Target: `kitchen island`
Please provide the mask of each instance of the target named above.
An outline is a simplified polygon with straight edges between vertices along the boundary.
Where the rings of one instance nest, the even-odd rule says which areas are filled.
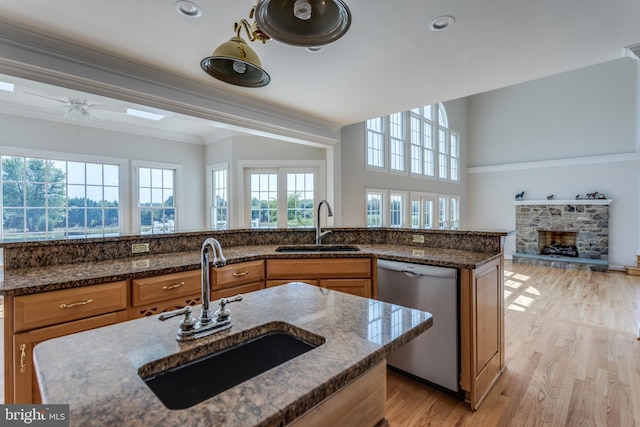
[[[40,397],[32,360],[33,346],[46,340],[156,314],[188,305],[200,305],[200,247],[205,238],[214,237],[221,242],[228,266],[212,270],[212,298],[216,299],[299,281],[370,298],[377,298],[377,260],[381,259],[454,268],[459,271],[460,362],[461,388],[470,407],[477,410],[504,368],[503,279],[502,266],[504,231],[387,229],[381,228],[334,228],[325,241],[325,245],[357,245],[359,251],[283,252],[277,249],[282,245],[309,245],[314,239],[314,230],[245,229],[146,236],[127,236],[89,239],[3,243],[5,264],[4,279],[0,284],[0,293],[5,296],[5,403],[39,403]],[[148,252],[132,254],[132,247],[148,247]]]
[[[243,300],[229,305],[234,325],[231,329],[186,343],[176,342],[178,317],[162,322],[155,316],[131,321],[46,341],[35,346],[34,357],[43,402],[70,404],[70,426],[126,425],[131,427],[154,425],[188,425],[279,426],[289,424],[311,411],[310,416],[319,416],[312,410],[372,371],[380,372],[387,355],[432,326],[431,314],[300,283],[291,283],[246,294]],[[166,408],[140,377],[141,371],[167,368],[177,363],[181,364],[218,348],[246,338],[256,328],[265,330],[287,328],[295,330],[298,335],[313,334],[326,341],[314,349],[229,390],[186,409],[172,410]],[[346,407],[347,416],[365,418],[373,413],[373,421],[362,424],[371,426],[384,421],[385,384],[383,375],[366,393],[353,396],[357,404],[366,404],[366,408]],[[336,413],[336,408],[326,413]]]

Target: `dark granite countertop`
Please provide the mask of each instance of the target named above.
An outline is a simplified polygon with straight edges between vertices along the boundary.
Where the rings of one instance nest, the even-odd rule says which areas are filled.
[[[96,284],[141,277],[192,270],[200,268],[200,251],[190,251],[92,262],[27,268],[4,271],[3,279],[0,283],[0,294],[9,295],[21,295]],[[369,257],[447,267],[473,269],[477,268],[501,255],[493,253],[393,244],[356,244],[361,250],[356,252],[288,253],[276,252],[277,245],[229,246],[222,248],[229,264],[259,259],[278,258],[324,257],[326,258]]]
[[[140,319],[46,341],[35,346],[34,357],[43,401],[50,404],[61,403],[70,405],[70,426],[125,425],[131,427],[155,425],[222,426],[280,426],[290,422],[386,358],[387,354],[431,327],[431,314],[299,283],[290,284],[245,294],[243,301],[231,305],[234,328],[188,343],[178,343],[175,339],[178,317],[161,323],[156,316]],[[203,402],[184,410],[168,410],[137,374],[140,368],[159,359],[176,356],[182,361],[193,360],[195,352],[212,352],[226,341],[235,342],[250,329],[267,329],[275,323],[285,323],[325,338],[325,344]]]

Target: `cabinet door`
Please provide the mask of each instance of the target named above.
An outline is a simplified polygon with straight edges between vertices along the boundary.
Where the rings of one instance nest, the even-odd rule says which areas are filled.
[[[460,314],[461,318],[460,330],[461,334],[461,387],[466,391],[472,409],[477,409],[501,373],[504,367],[504,326],[502,258],[501,258],[484,265],[476,270],[461,269],[461,276]]]
[[[13,404],[41,403],[37,380],[33,366],[33,347],[43,341],[54,338],[118,323],[126,320],[126,311],[115,312],[54,326],[37,329],[27,332],[15,334],[13,338],[14,361],[13,378]]]
[[[321,279],[319,282],[319,286],[332,290],[343,292],[363,297],[371,298],[371,279]]]

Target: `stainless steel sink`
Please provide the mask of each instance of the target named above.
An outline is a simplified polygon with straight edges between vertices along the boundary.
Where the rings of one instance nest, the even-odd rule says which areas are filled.
[[[351,245],[335,245],[327,244],[315,245],[292,245],[280,246],[275,249],[276,252],[351,252],[360,251],[359,247]]]
[[[168,409],[183,409],[191,407],[309,351],[324,343],[324,338],[314,335],[311,342],[298,337],[288,330],[274,330],[197,359],[146,377],[141,372],[145,366],[138,372],[147,385]]]

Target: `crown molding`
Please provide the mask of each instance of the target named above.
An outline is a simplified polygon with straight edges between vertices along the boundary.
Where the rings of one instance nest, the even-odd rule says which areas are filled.
[[[552,160],[546,161],[532,162],[514,163],[508,164],[467,168],[467,174],[491,173],[520,170],[556,167],[566,167],[570,166],[594,164],[617,162],[636,161],[640,161],[640,152],[619,154],[563,159]]]
[[[216,125],[238,131],[277,138],[292,142],[322,146],[333,146],[340,138],[340,127],[334,124],[244,96],[161,70],[152,69],[147,66],[71,41],[22,27],[0,18],[0,73],[91,93],[210,120]]]

